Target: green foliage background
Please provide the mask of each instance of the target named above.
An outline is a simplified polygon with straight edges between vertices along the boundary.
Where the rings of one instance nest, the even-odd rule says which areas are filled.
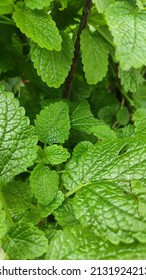
[[[1,258],[26,260],[31,259],[64,260],[103,259],[146,259],[146,81],[146,28],[146,1],[142,0],[125,1],[107,0],[80,1],[62,0],[23,0],[0,0],[0,246],[3,252]],[[88,15],[84,13],[87,4]]]

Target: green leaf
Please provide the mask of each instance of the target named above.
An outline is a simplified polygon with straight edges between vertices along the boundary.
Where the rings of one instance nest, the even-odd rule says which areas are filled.
[[[40,0],[42,1],[38,0],[24,0],[25,3],[27,7],[33,10],[36,9],[40,10],[44,8],[45,7],[51,6],[50,5],[52,1],[53,0]]]
[[[115,0],[93,0],[93,3],[95,3],[95,5],[99,13],[103,13],[107,7],[111,4],[115,2]]]
[[[4,211],[2,209],[2,203],[0,199],[0,246],[1,244],[1,240],[4,236],[6,234],[7,228],[6,219],[6,215]]]
[[[77,107],[76,107],[71,115],[70,120],[71,118],[71,127],[77,130],[84,132],[88,134],[91,134],[91,130],[90,132],[91,127],[96,125],[97,121],[94,117],[92,113],[91,114],[90,106],[87,100],[84,100],[80,103],[79,103]]]
[[[98,139],[107,140],[105,141],[110,140],[114,138],[116,139],[117,137],[115,133],[110,127],[111,126],[107,125],[104,121],[99,120],[96,125],[97,126],[93,126],[90,130],[97,138],[98,136]]]
[[[82,229],[81,226],[74,226],[69,227],[66,227],[63,231],[59,231],[57,232],[52,240],[49,245],[49,249],[48,250],[45,258],[49,260],[53,259],[54,260],[84,260],[88,259],[88,260],[92,259],[96,259],[97,254],[98,242],[97,238],[95,238],[94,234],[89,231],[91,230],[86,229]]]
[[[60,231],[56,233],[56,234],[50,243],[48,251],[47,251],[45,259],[52,260],[91,260],[89,259],[98,260],[144,260],[146,257],[146,245],[136,241],[131,244],[127,244],[121,243],[119,245],[115,245],[109,242],[97,237],[93,235],[89,229],[83,229],[79,226],[72,227],[68,227],[63,230],[65,231]],[[72,242],[68,242],[69,239]],[[89,242],[91,238],[91,243]]]
[[[117,121],[119,124],[124,126],[128,124],[130,117],[129,111],[128,111],[127,107],[124,107],[120,108],[120,109],[117,113]]]
[[[51,171],[48,167],[41,164],[39,166],[38,164],[32,172],[31,171],[30,181],[30,185],[32,192],[39,203],[45,206],[53,201],[53,200],[56,196],[58,188],[59,183],[59,179],[57,174],[55,170]]]
[[[5,186],[3,187],[2,191],[5,201],[12,213],[13,214],[18,214],[18,215],[23,213],[28,209],[30,205],[32,200],[32,196],[28,182],[16,181],[15,179],[13,182],[9,183]]]
[[[106,75],[108,68],[108,50],[105,42],[103,38],[96,32],[92,33],[91,35],[87,29],[86,29],[82,31],[81,38],[81,43],[82,61],[86,79],[89,84],[95,84],[102,80]]]
[[[38,205],[39,210],[41,211],[40,214],[41,212],[41,217],[47,217],[52,214],[54,210],[58,208],[62,203],[64,200],[64,194],[60,191],[58,191],[56,196],[54,200],[49,204],[46,206],[39,204]]]
[[[128,91],[132,92],[136,92],[144,82],[145,81],[143,77],[140,73],[139,70],[132,68],[128,71],[124,71],[120,68],[119,67],[119,71],[118,73],[119,77],[121,80],[121,84],[123,85],[125,90]]]
[[[58,30],[54,22],[49,14],[47,14],[44,10],[38,11],[40,10],[31,10],[24,5],[23,2],[20,2],[15,5],[15,9],[13,13],[13,18],[16,23],[17,27],[19,27],[22,32],[26,34],[27,37],[32,39],[35,42],[42,48],[45,48],[49,50],[53,50],[60,51],[61,47],[61,44],[62,40]]]
[[[41,76],[42,80],[47,83],[49,87],[59,88],[62,83],[64,83],[65,79],[67,76],[72,62],[73,54],[73,50],[74,50],[72,41],[67,34],[61,33],[63,41],[62,43],[62,47],[61,51],[50,51],[44,48],[44,49],[40,48],[37,44],[33,43],[31,45],[31,51],[30,49],[31,59],[34,64],[34,66],[37,70],[38,75]]]
[[[3,73],[7,72],[9,70],[13,70],[15,66],[15,62],[11,54],[11,53],[1,46],[0,62],[0,74]]]
[[[72,200],[73,199],[68,199],[64,201],[62,205],[57,208],[57,209],[53,211],[53,214],[57,223],[63,227],[66,226],[74,225],[74,224],[78,223],[78,222],[75,217],[73,209]]]
[[[30,224],[24,224],[16,223],[15,225],[11,227],[4,241],[3,247],[10,259],[21,260],[33,259],[38,257],[45,253],[47,249],[48,243],[47,239],[42,231]]]
[[[50,106],[44,108],[36,118],[35,123],[36,128],[36,132],[38,136],[40,141],[46,144],[64,143],[68,138],[69,134],[70,126],[69,111],[68,106],[65,102],[61,101],[59,101],[49,105]]]
[[[73,151],[73,157],[72,157],[77,163],[79,159],[84,153],[86,153],[88,148],[94,145],[89,141],[83,141],[79,143],[75,146],[75,147]]]
[[[45,160],[47,164],[55,165],[60,164],[67,161],[67,160],[70,156],[70,154],[67,149],[63,148],[62,146],[56,145],[52,145],[44,148],[44,152]]]
[[[146,17],[146,11],[141,11],[136,8],[128,3],[124,1],[117,1],[115,4],[111,5],[106,9],[105,14],[108,25],[111,32],[114,38],[114,42],[116,46],[116,60],[120,61],[120,65],[121,69],[126,71],[133,67],[137,69],[141,67],[142,65],[146,65],[146,47],[145,49],[146,33],[145,25]]]
[[[102,141],[88,148],[87,152],[82,155],[77,162],[72,158],[66,165],[65,171],[62,176],[65,188],[73,191],[83,187],[88,184],[92,182],[104,180],[124,181],[136,180],[145,179],[146,157],[146,144],[144,140],[140,139],[129,138],[127,139],[120,139],[108,141]]]
[[[14,176],[26,171],[26,169],[32,165],[37,153],[37,136],[34,135],[34,128],[29,125],[29,119],[24,116],[24,108],[20,107],[18,101],[14,98],[13,94],[9,92],[5,92],[1,86],[0,91],[0,119],[1,123],[0,132],[0,185],[4,185],[13,179]]]
[[[135,112],[133,117],[134,121],[136,135],[141,138],[143,137],[144,139],[146,136],[146,109],[144,108],[140,108],[142,109],[137,109],[136,112]]]
[[[92,183],[79,191],[76,195],[74,201],[74,209],[76,218],[80,221],[83,226],[90,226],[93,230],[96,235],[104,237],[117,245],[121,241],[125,243],[129,243],[133,242],[135,238],[142,242],[146,242],[146,221],[145,216],[146,210],[142,212],[139,207],[141,200],[141,189],[137,190],[136,196],[128,183],[123,183],[108,181],[103,180],[103,181]],[[146,203],[144,195],[142,200],[144,208]],[[144,194],[146,194],[146,189]]]
[[[14,1],[12,0],[4,0],[6,1],[0,0],[0,15],[7,14],[13,13],[12,12],[13,8],[14,4],[13,5]]]

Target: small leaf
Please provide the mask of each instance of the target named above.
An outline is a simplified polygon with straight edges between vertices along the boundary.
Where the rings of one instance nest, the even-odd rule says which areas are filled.
[[[107,140],[105,141],[110,140],[114,138],[116,139],[116,135],[114,131],[111,129],[109,125],[108,125],[103,121],[98,121],[95,127],[94,125],[90,130],[93,134],[94,135],[97,137],[99,138],[97,139]]]
[[[31,59],[34,64],[34,66],[37,70],[38,75],[41,76],[42,80],[47,83],[49,87],[59,88],[61,84],[63,84],[68,74],[72,62],[73,54],[73,50],[74,50],[72,41],[71,40],[67,34],[60,33],[62,34],[63,43],[62,41],[62,47],[61,51],[50,51],[44,48],[44,49],[40,48],[37,44],[33,43],[31,45],[31,51],[30,49]]]
[[[137,69],[141,67],[142,65],[146,65],[146,47],[145,49],[146,33],[145,25],[146,17],[146,11],[141,11],[136,8],[128,3],[124,1],[117,1],[115,4],[111,5],[106,9],[105,14],[108,25],[111,32],[114,38],[114,42],[116,46],[116,60],[120,61],[120,65],[121,69],[126,71],[133,67]]]
[[[58,188],[59,183],[59,179],[57,174],[55,170],[51,171],[48,167],[41,164],[37,166],[36,166],[34,170],[31,172],[30,181],[30,185],[32,192],[39,203],[45,206],[53,201],[53,200],[56,196]]]
[[[134,121],[136,135],[141,138],[142,137],[144,137],[145,139],[146,135],[146,109],[144,108],[140,108],[142,109],[137,109],[136,112],[135,112],[133,117]]]
[[[10,259],[21,260],[33,259],[38,257],[45,253],[47,249],[48,245],[48,243],[47,239],[42,231],[30,224],[26,224],[16,223],[15,225],[11,227],[4,241],[3,247]]]
[[[61,48],[61,44],[62,40],[54,21],[52,20],[51,15],[47,14],[44,10],[38,11],[40,10],[31,10],[24,5],[23,2],[20,2],[15,5],[15,9],[13,13],[13,18],[16,23],[17,27],[19,27],[22,32],[26,34],[27,37],[32,39],[35,42],[42,48],[47,48],[45,49],[51,50],[56,49],[54,50],[59,51]]]
[[[67,160],[70,156],[69,151],[68,153],[67,149],[63,148],[62,146],[56,145],[52,145],[44,148],[44,152],[45,160],[47,164],[55,165],[60,164],[67,161]]]
[[[117,121],[119,124],[124,126],[128,124],[130,117],[129,111],[128,111],[127,107],[124,107],[120,108],[120,109],[117,114]]]
[[[27,7],[33,10],[35,9],[39,9],[40,10],[44,8],[45,7],[51,6],[50,5],[52,1],[53,0],[40,0],[42,1],[38,0],[24,0],[25,3]]]
[[[4,185],[13,179],[14,176],[26,171],[27,167],[31,166],[36,156],[37,150],[37,136],[34,135],[34,127],[29,125],[29,119],[24,116],[24,108],[20,107],[18,101],[14,97],[12,93],[7,92],[6,93],[2,87],[0,89],[0,120],[1,124],[0,129],[0,185]]]
[[[46,144],[64,143],[68,138],[69,134],[70,126],[69,111],[68,106],[65,102],[61,101],[59,101],[49,105],[50,106],[44,108],[36,118],[35,123],[36,128],[36,132],[38,136],[40,141]]]
[[[108,50],[105,42],[103,38],[96,32],[92,34],[91,35],[87,29],[86,29],[82,31],[81,38],[81,47],[82,57],[83,67],[85,72],[85,76],[89,84],[95,84],[102,80],[106,75],[108,68]]]
[[[46,206],[39,204],[38,203],[38,207],[40,211],[41,217],[47,217],[52,214],[54,210],[58,208],[62,203],[64,200],[64,194],[60,191],[58,191],[56,196],[52,202]]]
[[[123,71],[120,67],[119,70],[118,74],[120,79],[121,79],[121,83],[124,87],[124,88],[126,91],[135,92],[140,89],[140,87],[144,82],[145,81],[143,77],[140,73],[139,70],[132,68],[128,71]]]

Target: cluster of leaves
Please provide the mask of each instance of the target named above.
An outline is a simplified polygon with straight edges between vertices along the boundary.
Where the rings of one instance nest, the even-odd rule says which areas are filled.
[[[72,87],[67,99],[63,97],[67,86],[67,79],[72,63],[74,55],[74,47],[82,17],[83,5],[91,1],[59,0],[23,0],[0,0],[0,130],[0,247],[6,259],[55,259],[59,260],[88,259],[146,259],[146,99],[146,84],[145,80],[146,72],[146,32],[145,25],[146,19],[145,0],[118,1],[114,0],[92,0],[87,23],[80,36],[80,51],[75,71],[72,77]]]

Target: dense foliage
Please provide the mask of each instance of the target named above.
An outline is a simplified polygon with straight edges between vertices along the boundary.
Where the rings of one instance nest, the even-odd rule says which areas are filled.
[[[146,84],[145,80],[146,76],[146,0],[129,0],[125,1],[107,0],[23,0],[0,0],[0,245],[5,259],[55,259],[59,260],[90,259],[146,259]]]

